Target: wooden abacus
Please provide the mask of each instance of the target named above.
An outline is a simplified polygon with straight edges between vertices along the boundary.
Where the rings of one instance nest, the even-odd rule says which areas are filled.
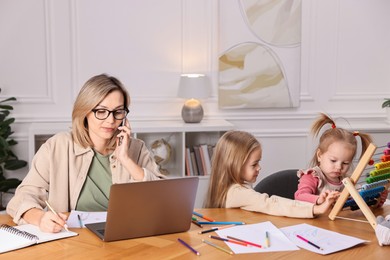
[[[355,186],[365,168],[369,163],[377,147],[371,143],[361,158],[352,175],[343,179],[342,181],[345,187],[341,193],[339,197],[329,215],[330,220],[334,220],[340,211],[344,206],[348,198],[351,196],[370,224],[374,230],[377,224],[375,216],[368,205],[367,205],[365,200],[361,196],[361,195],[357,190]]]

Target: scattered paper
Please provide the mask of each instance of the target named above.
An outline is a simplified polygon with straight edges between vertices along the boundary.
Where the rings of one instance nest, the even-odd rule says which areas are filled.
[[[286,237],[282,231],[275,226],[269,221],[255,224],[238,225],[230,228],[215,231],[221,237],[226,238],[229,236],[245,240],[257,244],[259,244],[263,247],[261,248],[254,246],[243,246],[228,242],[225,242],[235,254],[237,254],[267,252],[286,251],[290,251],[299,250],[299,248]],[[269,247],[266,247],[266,232],[268,232],[270,245]]]
[[[347,249],[367,241],[357,238],[350,236],[345,235],[335,232],[307,224],[300,224],[297,225],[286,227],[280,229],[288,238],[298,246],[307,250],[320,254],[324,255]],[[318,249],[308,243],[303,241],[296,236],[299,235],[322,248],[323,250]]]
[[[92,212],[80,211],[72,210],[67,221],[67,223],[68,227],[73,228],[79,228],[81,227],[80,222],[78,216],[79,215],[81,220],[82,226],[83,227],[85,227],[85,224],[96,223],[102,222],[106,222],[107,213],[106,211],[102,212]]]

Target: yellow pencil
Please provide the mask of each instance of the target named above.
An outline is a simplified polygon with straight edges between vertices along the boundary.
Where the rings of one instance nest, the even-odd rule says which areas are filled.
[[[266,233],[266,246],[267,248],[271,246],[270,245],[269,234],[267,230]]]
[[[45,202],[47,206],[52,212],[53,213],[58,216],[60,217],[58,213],[54,210],[48,202],[47,199]],[[64,225],[64,229],[69,232],[66,222]]]
[[[233,252],[219,246],[211,242],[204,239],[202,239],[202,243],[203,242],[220,250],[228,254],[232,255],[234,254]]]

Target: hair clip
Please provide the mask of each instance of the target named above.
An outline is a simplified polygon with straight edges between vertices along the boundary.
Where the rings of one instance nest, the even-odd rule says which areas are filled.
[[[333,122],[331,126],[333,130],[334,128],[335,130],[336,126]]]

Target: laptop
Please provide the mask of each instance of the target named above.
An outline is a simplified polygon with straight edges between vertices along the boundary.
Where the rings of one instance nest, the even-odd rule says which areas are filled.
[[[135,238],[182,232],[189,230],[191,222],[199,179],[198,177],[184,177],[132,183],[116,184],[111,185],[106,222],[86,224],[85,226],[103,240],[107,242]]]

